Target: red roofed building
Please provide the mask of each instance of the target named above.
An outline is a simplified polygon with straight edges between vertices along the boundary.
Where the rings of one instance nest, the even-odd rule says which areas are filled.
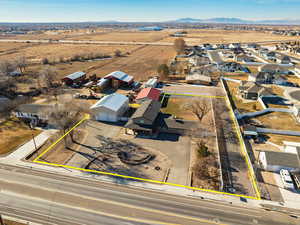
[[[160,95],[161,94],[160,90],[153,88],[145,88],[141,90],[138,94],[136,98],[136,100],[139,104],[140,103],[146,100],[152,100],[159,101]]]

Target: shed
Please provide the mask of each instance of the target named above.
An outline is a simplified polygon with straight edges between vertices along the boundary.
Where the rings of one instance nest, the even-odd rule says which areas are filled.
[[[290,171],[294,170],[299,169],[300,164],[299,163],[299,156],[295,158],[295,154],[291,153],[281,152],[265,151],[261,151],[259,155],[259,160],[263,169],[267,170],[268,171],[278,172],[282,169],[286,169]]]
[[[147,81],[145,85],[146,89],[148,87],[155,88],[156,87],[158,82],[158,78],[154,77],[156,78],[152,78]]]
[[[138,103],[142,102],[146,100],[152,100],[159,101],[160,96],[161,92],[161,91],[155,88],[152,88],[148,87],[150,88],[145,88],[141,90],[138,94],[136,98],[136,100]]]
[[[96,103],[90,108],[91,112],[92,115],[95,120],[111,122],[116,122],[120,120],[123,115],[127,110],[129,107],[129,101],[128,97],[125,96],[120,94],[114,93],[115,94],[108,95],[104,97]]]
[[[132,84],[134,80],[133,76],[131,76],[121,71],[115,71],[105,76],[104,78],[107,79],[111,80],[112,84],[113,87],[117,87],[118,88],[120,86],[125,85],[127,86]]]
[[[63,82],[67,85],[71,85],[82,82],[82,81],[86,79],[86,73],[82,72],[76,72],[74,73],[73,73],[69,75],[62,79],[62,83]]]

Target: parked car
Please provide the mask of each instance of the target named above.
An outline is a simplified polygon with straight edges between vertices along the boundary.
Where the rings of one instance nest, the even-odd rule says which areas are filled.
[[[281,169],[280,172],[281,179],[283,183],[285,189],[295,190],[294,189],[294,185],[290,174],[289,171],[285,169]]]

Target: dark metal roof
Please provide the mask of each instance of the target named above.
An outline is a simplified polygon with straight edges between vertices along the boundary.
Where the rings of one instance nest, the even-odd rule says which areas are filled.
[[[283,152],[278,152],[266,151],[265,153],[267,164],[271,165],[275,165],[292,168],[298,168],[300,167],[299,158],[296,154]]]
[[[132,116],[131,118],[133,119],[137,118],[141,118],[141,117],[153,122],[154,122],[159,112],[160,112],[161,104],[160,102],[153,100],[145,100]]]

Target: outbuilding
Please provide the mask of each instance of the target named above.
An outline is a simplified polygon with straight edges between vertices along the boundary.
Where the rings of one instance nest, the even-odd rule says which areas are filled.
[[[133,76],[131,76],[121,71],[115,71],[109,74],[104,77],[105,79],[109,79],[111,82],[112,87],[117,88],[121,86],[130,86],[134,81],[134,80]]]
[[[113,93],[115,94],[108,95],[104,97],[96,103],[90,108],[92,116],[94,119],[99,121],[116,122],[123,119],[122,118],[122,117],[129,107],[129,101],[128,97],[125,96],[117,93]]]
[[[86,73],[82,72],[77,72],[73,73],[69,75],[62,79],[62,83],[63,81],[66,85],[70,86],[74,84],[77,84],[83,82],[86,78]]]
[[[267,171],[278,172],[282,169],[286,169],[290,171],[294,170],[299,169],[300,165],[299,160],[299,156],[292,153],[283,152],[263,151],[259,153],[259,160],[263,169]]]

